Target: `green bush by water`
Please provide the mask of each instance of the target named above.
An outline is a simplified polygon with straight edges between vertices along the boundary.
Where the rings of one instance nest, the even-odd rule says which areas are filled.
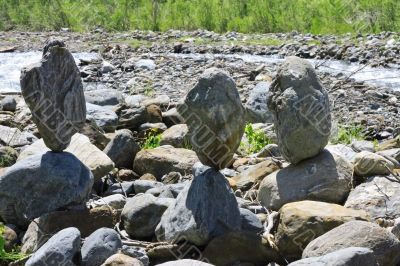
[[[170,29],[178,29],[193,30],[201,28],[221,32],[232,31],[247,32],[286,32],[294,30],[319,34],[331,33],[362,32],[400,31],[400,1],[394,0],[85,0],[36,0],[32,1],[10,0],[0,0],[0,30],[12,29],[33,30],[58,30],[63,27],[67,27],[75,31],[86,31],[98,27],[102,27],[108,30],[122,31],[136,29],[164,31]]]

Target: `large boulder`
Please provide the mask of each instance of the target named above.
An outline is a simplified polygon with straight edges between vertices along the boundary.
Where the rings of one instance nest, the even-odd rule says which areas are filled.
[[[72,136],[82,127],[85,122],[86,116],[86,109],[82,83],[79,70],[71,53],[65,47],[64,43],[57,41],[51,41],[46,44],[41,61],[22,69],[21,74],[21,92],[28,106],[32,113],[32,119],[36,125],[47,147],[53,151],[62,152],[69,144]]]
[[[268,110],[267,101],[269,91],[269,87],[271,83],[263,81],[259,83],[254,87],[250,93],[247,101],[245,106],[246,110],[246,120],[251,123],[273,123],[273,117],[272,113]]]
[[[70,144],[65,151],[71,153],[77,157],[80,161],[90,169],[93,174],[94,178],[97,180],[104,176],[108,173],[114,168],[114,164],[112,160],[103,152],[90,142],[89,138],[77,132],[72,138]],[[25,159],[30,156],[38,154],[43,154],[49,150],[44,143],[43,139],[41,139],[24,149],[18,157],[18,161]]]
[[[28,266],[39,266],[56,265],[60,265],[71,266],[80,265],[81,261],[80,247],[81,243],[81,236],[79,230],[75,228],[71,227],[70,228],[64,229],[60,231],[49,239],[46,243],[29,258],[25,265]]]
[[[133,108],[125,109],[122,110],[119,115],[119,123],[118,128],[126,128],[134,130],[138,130],[139,126],[147,122],[152,123],[158,123],[162,122],[162,113],[160,107],[156,105],[152,104],[147,106],[141,106]]]
[[[194,168],[194,178],[184,189],[178,196],[175,203],[169,206],[164,213],[156,230],[156,235],[159,241],[173,241],[186,240],[196,245],[204,245],[212,238],[223,234],[228,230],[239,230],[241,227],[241,218],[237,202],[233,192],[230,188],[229,184],[224,176],[220,173],[212,168],[196,165]]]
[[[353,166],[340,155],[324,150],[317,156],[313,158],[305,160],[296,165],[290,165],[265,177],[261,183],[259,189],[258,197],[263,206],[267,207],[268,209],[279,210],[284,204],[296,201],[305,200],[311,200],[328,202],[333,203],[343,203],[350,192],[353,172]]]
[[[397,265],[400,260],[400,241],[392,234],[385,229],[376,224],[363,221],[350,221],[333,229],[309,243],[303,252],[302,258],[318,257],[348,247],[361,247],[368,248],[372,250],[379,264],[383,266]]]
[[[199,161],[199,160],[195,152],[191,150],[180,148],[175,148],[171,146],[163,146],[152,149],[144,149],[137,153],[134,162],[133,170],[140,175],[148,173],[152,174],[160,180],[162,176],[171,172],[178,172],[184,175],[191,173],[191,170],[194,164]]]
[[[295,164],[305,159],[315,156],[324,149],[329,140],[331,128],[331,121],[330,106],[327,92],[321,84],[313,67],[308,61],[295,57],[288,57],[280,67],[277,75],[270,87],[270,93],[268,99],[268,106],[270,110],[274,115],[274,123],[278,138],[278,144],[285,159]]]
[[[82,256],[82,266],[96,266],[100,265],[106,261],[109,257],[117,253],[122,247],[122,242],[119,235],[115,230],[108,228],[100,228],[93,233],[85,239],[84,243],[81,250]]]
[[[129,199],[125,205],[122,211],[121,217],[121,221],[125,230],[131,237],[135,239],[140,238],[148,238],[153,236],[155,232],[156,227],[160,221],[162,215],[165,211],[174,201],[174,199],[158,198],[150,194],[143,194]]]
[[[32,253],[42,246],[49,238],[61,230],[70,227],[76,227],[81,233],[82,237],[86,237],[98,229],[104,227],[113,228],[116,223],[118,222],[119,218],[117,211],[107,206],[97,208],[60,211],[52,212],[41,216],[30,223],[26,232],[22,240],[23,244],[21,250],[24,253]]]
[[[346,222],[354,220],[361,220],[368,221],[368,214],[364,211],[346,208],[340,205],[313,201],[301,201],[286,204],[279,210],[280,216],[278,228],[275,237],[277,245],[281,253],[287,260],[292,261],[301,258],[303,249],[306,247],[309,242],[332,229]]]
[[[217,69],[213,68],[207,70],[203,73],[195,87],[191,89],[185,99],[184,104],[178,106],[178,111],[184,119],[188,126],[191,144],[193,148],[199,156],[200,161],[204,164],[218,169],[222,169],[231,164],[233,156],[239,146],[244,131],[245,117],[245,112],[240,99],[234,80],[224,72]]]
[[[353,209],[364,210],[369,213],[372,219],[385,218],[394,219],[400,217],[400,183],[395,177],[391,176],[384,177],[382,176],[376,176],[369,179],[364,183],[356,187],[349,195],[344,206]]]
[[[377,266],[379,265],[374,255],[373,251],[367,248],[357,247],[350,247],[341,249],[325,255],[318,257],[305,258],[289,264],[288,266],[316,266],[314,265],[323,266]]]
[[[104,153],[114,162],[116,167],[121,168],[126,168],[130,169],[133,165],[134,159],[137,153],[140,149],[139,145],[136,142],[131,131],[127,129],[123,129],[117,131],[114,137],[108,144],[104,149]]]
[[[72,154],[66,152],[60,153],[48,152],[43,154],[32,156],[20,161],[8,168],[4,175],[0,176],[0,216],[5,222],[22,226],[27,226],[31,220],[44,214],[69,205],[80,204],[84,203],[90,194],[93,183],[93,176],[89,169],[83,164]]]

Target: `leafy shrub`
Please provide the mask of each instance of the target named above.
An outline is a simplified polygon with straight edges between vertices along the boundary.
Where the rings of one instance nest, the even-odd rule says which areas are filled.
[[[240,150],[247,154],[252,154],[258,152],[267,145],[273,143],[269,137],[261,130],[255,130],[252,125],[250,123],[245,126],[244,135],[246,141],[242,141],[240,145]]]
[[[5,240],[3,236],[5,229],[4,225],[0,223],[0,265],[7,265],[8,263],[20,260],[26,257],[26,255],[22,253],[21,254],[18,250],[14,250],[10,252],[5,251]]]
[[[355,140],[364,140],[365,138],[364,134],[362,133],[363,129],[361,126],[355,125],[350,125],[346,126],[344,125],[340,125],[339,124],[337,133],[332,136],[331,137],[330,142],[333,144],[340,144],[338,143],[345,144],[350,144]]]
[[[161,138],[161,134],[157,134],[157,132],[153,130],[147,133],[142,145],[142,148],[145,149],[153,149],[160,146]]]

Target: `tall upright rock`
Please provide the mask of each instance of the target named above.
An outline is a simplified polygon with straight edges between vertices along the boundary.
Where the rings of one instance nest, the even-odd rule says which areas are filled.
[[[233,155],[236,151],[239,145],[244,132],[245,118],[245,110],[241,102],[234,80],[224,72],[215,68],[205,70],[195,87],[191,89],[186,98],[183,105],[178,107],[178,111],[188,126],[189,131],[190,141],[200,160],[204,164],[217,169],[223,169],[231,163]]]
[[[79,70],[72,55],[61,41],[49,41],[43,49],[43,55],[40,62],[29,66],[22,69],[20,82],[22,94],[26,102],[32,113],[32,117],[46,145],[53,151],[60,152],[67,148],[73,135],[84,125],[86,117],[86,109],[82,83]]]
[[[288,57],[280,67],[276,76],[270,88],[270,93],[268,99],[268,107],[274,115],[274,123],[278,138],[278,144],[284,158],[291,163],[295,164],[305,159],[315,156],[322,151],[328,142],[331,129],[331,119],[330,106],[327,92],[322,85],[312,65],[306,60],[295,57]]]

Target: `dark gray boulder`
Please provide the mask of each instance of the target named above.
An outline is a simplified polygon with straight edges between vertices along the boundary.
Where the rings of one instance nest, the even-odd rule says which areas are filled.
[[[270,93],[268,99],[268,106],[274,117],[275,128],[278,138],[278,144],[285,159],[294,164],[306,159],[314,156],[321,152],[328,142],[331,130],[331,119],[330,106],[327,92],[321,84],[313,67],[308,61],[295,57],[288,57],[280,67],[278,73],[270,87]]]
[[[162,215],[169,206],[174,203],[174,199],[161,198],[157,198],[150,194],[144,194],[128,199],[128,200],[123,209],[121,215],[121,219],[123,226],[126,231],[132,238],[136,239],[152,237],[154,235],[156,227],[160,221]]]
[[[23,227],[28,225],[29,221],[44,214],[69,205],[84,203],[90,194],[93,183],[93,176],[89,169],[77,159],[74,155],[65,152],[61,153],[48,152],[46,153],[32,156],[20,161],[8,168],[4,175],[0,176],[0,216],[5,222],[22,226]]]
[[[38,63],[29,66],[22,69],[20,81],[22,94],[32,114],[32,119],[37,126],[40,134],[44,140],[47,147],[54,151],[60,152],[67,148],[73,135],[84,125],[86,117],[86,109],[82,83],[79,70],[71,53],[66,49],[61,41],[50,41],[46,46],[43,52],[42,60]]]
[[[223,234],[230,230],[240,230],[241,226],[241,218],[237,202],[233,192],[230,187],[228,182],[222,174],[212,168],[198,164],[194,166],[194,178],[183,190],[178,196],[175,203],[169,206],[164,213],[156,230],[156,235],[159,241],[173,241],[186,240],[196,245],[204,245],[212,238]]]
[[[79,229],[72,227],[61,230],[53,236],[29,258],[25,265],[28,266],[41,266],[56,265],[71,266],[80,265],[81,261],[80,247],[81,241],[81,237]]]
[[[100,265],[106,261],[109,257],[117,253],[122,247],[122,242],[119,235],[115,230],[108,228],[100,228],[94,232],[86,238],[81,250],[82,256],[82,266],[96,266]]]
[[[137,153],[140,149],[139,145],[136,142],[131,131],[127,129],[123,129],[117,131],[114,137],[108,144],[103,151],[115,164],[116,168],[125,168],[129,169],[132,168],[134,159]]]

